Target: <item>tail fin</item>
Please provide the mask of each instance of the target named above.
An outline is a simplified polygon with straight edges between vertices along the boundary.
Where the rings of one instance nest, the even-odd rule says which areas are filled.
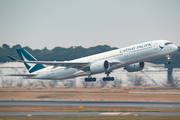
[[[27,61],[37,61],[33,56],[24,49],[22,48],[16,50],[22,60]],[[25,63],[24,63],[30,74],[31,73],[32,73],[41,69],[42,69],[46,67],[41,64],[33,64],[27,63],[29,64]]]

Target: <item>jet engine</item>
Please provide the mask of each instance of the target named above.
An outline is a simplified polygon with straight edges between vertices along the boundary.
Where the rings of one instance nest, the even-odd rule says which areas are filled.
[[[141,62],[137,63],[131,64],[125,67],[125,68],[128,72],[132,72],[141,71],[144,67],[145,66],[144,62]]]
[[[110,69],[110,65],[108,61],[106,60],[103,60],[95,62],[90,65],[90,69],[91,73],[99,73],[104,72]]]

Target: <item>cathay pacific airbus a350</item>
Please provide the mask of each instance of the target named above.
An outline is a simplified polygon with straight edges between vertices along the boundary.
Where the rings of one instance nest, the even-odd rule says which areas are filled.
[[[144,61],[145,61],[158,58],[165,56],[166,56],[167,60],[167,64],[170,64],[170,60],[171,54],[177,51],[178,47],[171,42],[166,40],[154,40],[156,41],[151,41],[135,45],[106,52],[89,56],[69,61],[38,61],[29,53],[24,49],[23,48],[17,49],[17,52],[22,60],[19,60],[10,56],[8,56],[10,59],[16,61],[24,63],[29,72],[28,74],[11,74],[11,76],[24,76],[29,79],[45,79],[60,80],[72,78],[80,76],[88,76],[85,78],[85,82],[96,81],[96,78],[93,78],[92,75],[101,73],[105,73],[106,75],[107,76],[102,79],[105,81],[113,81],[114,77],[109,76],[112,71],[119,68],[124,67],[128,72],[132,72],[141,71],[144,67],[145,66]],[[42,64],[49,65],[49,67],[46,67]]]

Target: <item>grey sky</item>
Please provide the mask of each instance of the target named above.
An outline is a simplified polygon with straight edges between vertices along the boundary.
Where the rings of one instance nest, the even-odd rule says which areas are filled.
[[[113,47],[122,47],[152,40],[161,39],[166,39],[171,41],[176,45],[180,46],[180,0],[0,0],[0,45],[5,43],[11,46],[18,44],[21,44],[24,48],[24,46],[28,46],[34,49],[36,48],[41,49],[45,47],[51,49],[57,46],[66,47],[75,46],[79,46],[88,47],[107,44]]]

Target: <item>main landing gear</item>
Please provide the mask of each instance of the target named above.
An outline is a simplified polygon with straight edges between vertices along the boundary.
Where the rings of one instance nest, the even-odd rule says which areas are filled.
[[[110,77],[109,74],[113,71],[109,71],[104,73],[107,74],[106,77],[103,77],[103,81],[114,81],[114,77]],[[91,73],[86,79],[85,77],[85,82],[96,82],[96,78],[95,77],[93,78],[91,77]]]
[[[103,81],[114,81],[114,77],[103,77]]]
[[[105,77],[103,77],[103,81],[114,81],[114,77],[110,77],[109,74],[113,71],[109,71],[104,73],[108,75]]]
[[[85,78],[85,82],[95,82],[96,80],[96,78],[89,77],[91,78]]]
[[[96,78],[95,77],[93,78],[91,77],[91,73],[88,77],[89,78],[85,78],[85,82],[96,82]]]
[[[166,56],[167,60],[166,64],[169,65],[170,63],[170,59],[171,55],[168,55]]]

